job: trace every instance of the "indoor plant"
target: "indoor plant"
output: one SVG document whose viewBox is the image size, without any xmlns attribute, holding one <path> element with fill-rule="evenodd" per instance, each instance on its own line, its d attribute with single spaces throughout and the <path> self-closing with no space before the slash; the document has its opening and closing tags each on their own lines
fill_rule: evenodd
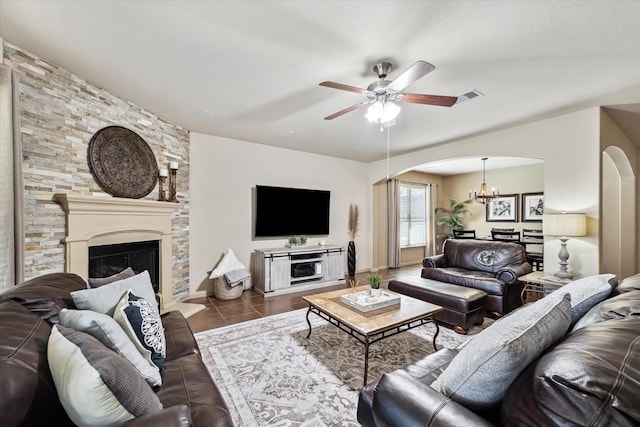
<svg viewBox="0 0 640 427">
<path fill-rule="evenodd" d="M 382 277 L 380 274 L 376 273 L 372 273 L 367 276 L 367 281 L 371 287 L 371 291 L 370 292 L 371 296 L 379 296 L 380 294 L 380 286 Z"/>
<path fill-rule="evenodd" d="M 450 207 L 446 208 L 439 207 L 435 209 L 435 213 L 441 215 L 437 222 L 437 225 L 447 225 L 447 231 L 445 232 L 438 233 L 436 237 L 441 241 L 448 239 L 453 237 L 453 230 L 463 228 L 463 215 L 467 214 L 471 215 L 470 211 L 464 206 L 472 203 L 471 198 L 460 202 L 455 198 L 449 199 Z"/>
<path fill-rule="evenodd" d="M 305 236 L 292 236 L 288 238 L 288 242 L 290 246 L 302 246 L 306 245 L 307 239 Z"/>
</svg>

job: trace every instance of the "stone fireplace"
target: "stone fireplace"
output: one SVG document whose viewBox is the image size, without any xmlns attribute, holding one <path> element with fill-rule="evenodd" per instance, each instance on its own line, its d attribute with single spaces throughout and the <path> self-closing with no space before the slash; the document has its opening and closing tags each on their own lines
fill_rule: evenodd
<svg viewBox="0 0 640 427">
<path fill-rule="evenodd" d="M 175 203 L 149 200 L 64 194 L 56 194 L 53 199 L 63 207 L 66 219 L 66 236 L 63 241 L 65 246 L 65 271 L 77 274 L 86 280 L 89 276 L 89 248 L 126 243 L 157 241 L 159 250 L 158 285 L 162 312 L 180 309 L 187 317 L 205 308 L 200 304 L 177 303 L 173 297 L 172 272 L 172 216 L 179 205 Z"/>
</svg>

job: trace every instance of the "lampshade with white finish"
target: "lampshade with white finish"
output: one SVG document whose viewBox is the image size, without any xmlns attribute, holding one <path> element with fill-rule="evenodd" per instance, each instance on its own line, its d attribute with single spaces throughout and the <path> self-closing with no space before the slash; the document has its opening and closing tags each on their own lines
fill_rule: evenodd
<svg viewBox="0 0 640 427">
<path fill-rule="evenodd" d="M 582 236 L 586 236 L 586 215 L 583 213 L 566 213 L 564 212 L 556 214 L 543 214 L 543 235 L 558 236 L 561 243 L 561 248 L 558 255 L 559 259 L 560 270 L 554 274 L 557 277 L 570 280 L 574 276 L 567 271 L 567 267 L 569 256 L 566 246 L 569 237 Z"/>
</svg>

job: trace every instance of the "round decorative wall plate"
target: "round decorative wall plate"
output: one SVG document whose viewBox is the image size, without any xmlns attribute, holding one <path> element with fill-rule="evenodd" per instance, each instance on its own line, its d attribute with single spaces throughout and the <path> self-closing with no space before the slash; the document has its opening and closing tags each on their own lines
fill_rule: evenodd
<svg viewBox="0 0 640 427">
<path fill-rule="evenodd" d="M 95 133 L 89 144 L 88 154 L 90 167 L 98 184 L 108 193 L 116 197 L 122 197 L 139 199 L 150 193 L 155 187 L 158 177 L 158 167 L 154 153 L 145 141 L 136 133 L 128 129 L 118 126 L 108 126 Z"/>
</svg>

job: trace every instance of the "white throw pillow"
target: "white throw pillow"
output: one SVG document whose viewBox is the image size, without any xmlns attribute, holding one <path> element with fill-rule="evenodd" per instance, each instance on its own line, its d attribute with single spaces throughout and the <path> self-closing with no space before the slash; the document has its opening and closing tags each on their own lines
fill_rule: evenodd
<svg viewBox="0 0 640 427">
<path fill-rule="evenodd" d="M 214 279 L 221 277 L 226 273 L 236 270 L 245 269 L 245 267 L 237 258 L 230 247 L 229 247 L 226 253 L 223 258 L 218 264 L 215 269 L 211 272 L 209 278 Z"/>
<path fill-rule="evenodd" d="M 77 308 L 95 311 L 101 313 L 107 314 L 112 316 L 115 307 L 122 297 L 128 290 L 150 302 L 159 316 L 159 310 L 156 303 L 155 295 L 148 271 L 145 270 L 140 274 L 104 285 L 94 289 L 85 289 L 72 292 L 70 293 Z"/>
<path fill-rule="evenodd" d="M 89 426 L 96 427 L 107 426 L 162 410 L 162 405 L 154 392 L 128 361 L 107 348 L 90 335 L 55 324 L 52 329 L 48 342 L 47 355 L 52 376 L 61 402 L 70 419 L 79 426 Z"/>
<path fill-rule="evenodd" d="M 105 314 L 100 313 L 88 310 L 76 310 L 64 309 L 60 311 L 59 320 L 60 325 L 79 331 L 90 334 L 111 350 L 121 355 L 131 363 L 152 387 L 161 386 L 161 376 L 158 367 L 144 358 L 131 340 L 119 324 L 112 318 Z"/>
</svg>

